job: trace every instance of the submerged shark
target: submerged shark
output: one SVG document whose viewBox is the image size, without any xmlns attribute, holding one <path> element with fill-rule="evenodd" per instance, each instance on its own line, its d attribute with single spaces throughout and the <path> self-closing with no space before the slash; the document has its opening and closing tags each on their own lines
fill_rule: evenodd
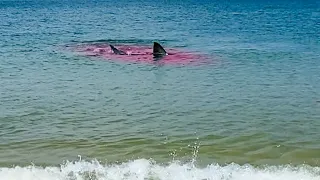
<svg viewBox="0 0 320 180">
<path fill-rule="evenodd" d="M 169 54 L 165 51 L 165 50 L 159 43 L 155 42 L 154 42 L 153 46 L 153 50 L 152 54 L 154 58 L 160 58 L 165 56 Z M 140 55 L 142 54 L 128 53 L 123 51 L 116 48 L 112 45 L 110 43 L 110 46 L 114 54 L 121 55 Z"/>
<path fill-rule="evenodd" d="M 173 48 L 167 48 L 168 52 L 157 42 L 153 42 L 153 47 L 142 45 L 122 44 L 118 44 L 117 47 L 109 43 L 105 44 L 87 44 L 77 49 L 82 52 L 83 52 L 88 56 L 97 56 L 101 57 L 105 59 L 123 61 L 131 63 L 146 63 L 169 64 L 193 64 L 206 63 L 206 57 L 200 54 L 197 54 L 192 52 L 188 52 L 181 49 Z"/>
</svg>

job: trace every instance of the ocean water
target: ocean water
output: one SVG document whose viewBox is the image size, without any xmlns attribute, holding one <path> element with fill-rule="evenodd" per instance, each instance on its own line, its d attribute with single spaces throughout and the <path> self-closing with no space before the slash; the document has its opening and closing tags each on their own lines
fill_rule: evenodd
<svg viewBox="0 0 320 180">
<path fill-rule="evenodd" d="M 36 180 L 142 179 L 247 180 L 303 180 L 320 180 L 320 3 L 316 1 L 291 0 L 273 1 L 252 1 L 248 0 L 230 1 L 179 1 L 161 0 L 157 1 L 93 0 L 0 0 L 0 180 Z M 178 48 L 208 56 L 211 63 L 199 65 L 179 65 L 132 63 L 81 55 L 69 48 L 85 44 L 129 43 L 137 45 L 152 45 L 152 41 L 158 41 L 166 48 Z"/>
</svg>

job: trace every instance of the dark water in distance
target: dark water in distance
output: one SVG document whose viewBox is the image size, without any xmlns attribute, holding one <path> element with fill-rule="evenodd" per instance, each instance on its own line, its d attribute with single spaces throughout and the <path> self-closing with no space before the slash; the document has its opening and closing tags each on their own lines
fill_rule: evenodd
<svg viewBox="0 0 320 180">
<path fill-rule="evenodd" d="M 81 1 L 0 1 L 0 179 L 108 179 L 302 179 L 319 179 L 320 151 L 320 5 L 317 1 L 151 1 L 111 1 L 107 0 Z M 86 43 L 124 42 L 145 45 L 157 40 L 166 47 L 175 47 L 204 54 L 210 57 L 214 63 L 206 66 L 180 66 L 125 63 L 78 55 L 64 47 Z"/>
</svg>

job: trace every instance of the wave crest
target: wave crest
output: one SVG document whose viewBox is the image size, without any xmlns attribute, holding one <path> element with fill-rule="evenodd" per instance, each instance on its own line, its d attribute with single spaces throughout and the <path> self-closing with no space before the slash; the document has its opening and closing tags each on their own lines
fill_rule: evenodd
<svg viewBox="0 0 320 180">
<path fill-rule="evenodd" d="M 255 180 L 259 179 L 268 180 L 300 180 L 304 179 L 313 180 L 319 180 L 320 176 L 320 167 L 313 167 L 305 165 L 297 167 L 289 166 L 266 166 L 262 168 L 254 167 L 250 165 L 245 165 L 231 164 L 224 166 L 213 164 L 203 168 L 197 167 L 192 163 L 187 163 L 183 164 L 177 161 L 165 165 L 163 164 L 158 164 L 152 160 L 140 159 L 136 160 L 117 164 L 116 163 L 103 165 L 97 161 L 87 161 L 67 162 L 59 167 L 46 167 L 32 166 L 22 167 L 18 166 L 10 168 L 0 168 L 0 178 L 3 180 L 33 180 L 37 179 L 46 180 L 148 180 L 220 180 Z"/>
</svg>

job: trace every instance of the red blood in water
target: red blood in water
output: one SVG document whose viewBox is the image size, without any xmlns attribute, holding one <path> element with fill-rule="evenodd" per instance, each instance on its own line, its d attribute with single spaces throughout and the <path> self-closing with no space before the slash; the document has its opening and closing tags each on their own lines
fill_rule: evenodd
<svg viewBox="0 0 320 180">
<path fill-rule="evenodd" d="M 164 56 L 157 60 L 153 57 L 152 52 L 152 47 L 146 46 L 140 46 L 134 45 L 136 46 L 126 45 L 117 45 L 116 48 L 127 53 L 127 55 L 120 55 L 114 54 L 109 46 L 103 47 L 96 45 L 89 45 L 78 49 L 86 54 L 84 55 L 93 56 L 99 56 L 109 60 L 114 60 L 126 62 L 131 63 L 146 63 L 153 64 L 157 63 L 162 64 L 183 65 L 192 64 L 196 65 L 197 64 L 209 63 L 208 58 L 203 55 L 198 54 L 190 52 L 183 51 L 178 49 L 170 48 L 166 49 L 168 55 Z"/>
</svg>

